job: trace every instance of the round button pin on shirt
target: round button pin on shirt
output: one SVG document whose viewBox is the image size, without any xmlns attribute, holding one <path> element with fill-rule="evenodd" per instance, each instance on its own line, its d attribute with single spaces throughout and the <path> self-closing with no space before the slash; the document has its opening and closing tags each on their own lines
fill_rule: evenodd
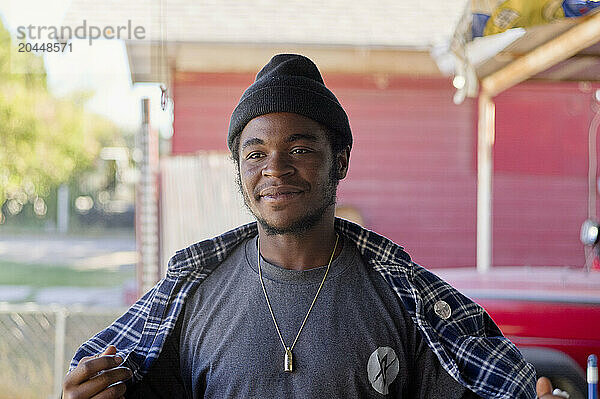
<svg viewBox="0 0 600 399">
<path fill-rule="evenodd" d="M 449 318 L 451 315 L 451 309 L 447 302 L 440 300 L 435 303 L 434 308 L 434 312 L 441 318 L 445 320 Z"/>
</svg>

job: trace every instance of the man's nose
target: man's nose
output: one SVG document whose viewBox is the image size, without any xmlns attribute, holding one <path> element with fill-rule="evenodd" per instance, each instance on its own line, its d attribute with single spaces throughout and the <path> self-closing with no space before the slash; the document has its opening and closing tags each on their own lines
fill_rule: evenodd
<svg viewBox="0 0 600 399">
<path fill-rule="evenodd" d="M 281 177 L 290 174 L 292 174 L 295 170 L 287 153 L 276 152 L 270 155 L 262 171 L 263 176 L 277 177 Z"/>
</svg>

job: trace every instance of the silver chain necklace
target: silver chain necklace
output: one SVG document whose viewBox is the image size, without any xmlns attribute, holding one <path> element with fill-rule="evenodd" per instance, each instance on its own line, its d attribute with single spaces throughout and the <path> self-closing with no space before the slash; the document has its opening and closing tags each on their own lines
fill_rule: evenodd
<svg viewBox="0 0 600 399">
<path fill-rule="evenodd" d="M 286 346 L 282 335 L 274 315 L 265 287 L 263 280 L 260 259 L 260 240 L 257 238 L 258 265 L 259 277 L 261 285 L 266 301 L 270 313 L 281 342 L 285 351 L 284 362 L 284 371 L 289 372 L 293 372 L 293 356 L 292 352 L 295 345 L 314 305 L 327 277 L 338 244 L 339 236 L 336 232 L 336 240 L 326 271 L 318 289 L 306 315 L 291 346 L 290 347 Z"/>
</svg>

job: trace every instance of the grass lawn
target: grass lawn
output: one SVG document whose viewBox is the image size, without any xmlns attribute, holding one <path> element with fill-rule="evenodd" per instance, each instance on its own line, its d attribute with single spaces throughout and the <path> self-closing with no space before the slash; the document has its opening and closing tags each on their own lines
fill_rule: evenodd
<svg viewBox="0 0 600 399">
<path fill-rule="evenodd" d="M 135 273 L 133 269 L 129 270 L 104 270 L 100 269 L 90 270 L 82 270 L 72 267 L 64 265 L 53 265 L 29 264 L 0 260 L 0 285 L 26 285 L 36 287 L 69 286 L 99 287 L 114 286 L 118 286 L 122 284 L 126 281 L 135 277 Z"/>
</svg>

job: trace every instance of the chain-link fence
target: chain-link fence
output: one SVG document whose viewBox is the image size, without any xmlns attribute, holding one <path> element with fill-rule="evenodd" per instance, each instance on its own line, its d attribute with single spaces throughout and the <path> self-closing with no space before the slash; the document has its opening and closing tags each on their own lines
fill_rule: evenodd
<svg viewBox="0 0 600 399">
<path fill-rule="evenodd" d="M 33 304 L 0 304 L 0 399 L 16 398 L 33 399 L 59 398 L 63 379 L 75 350 L 87 339 L 104 328 L 125 311 L 125 309 L 83 308 L 51 306 L 41 306 Z"/>
</svg>

